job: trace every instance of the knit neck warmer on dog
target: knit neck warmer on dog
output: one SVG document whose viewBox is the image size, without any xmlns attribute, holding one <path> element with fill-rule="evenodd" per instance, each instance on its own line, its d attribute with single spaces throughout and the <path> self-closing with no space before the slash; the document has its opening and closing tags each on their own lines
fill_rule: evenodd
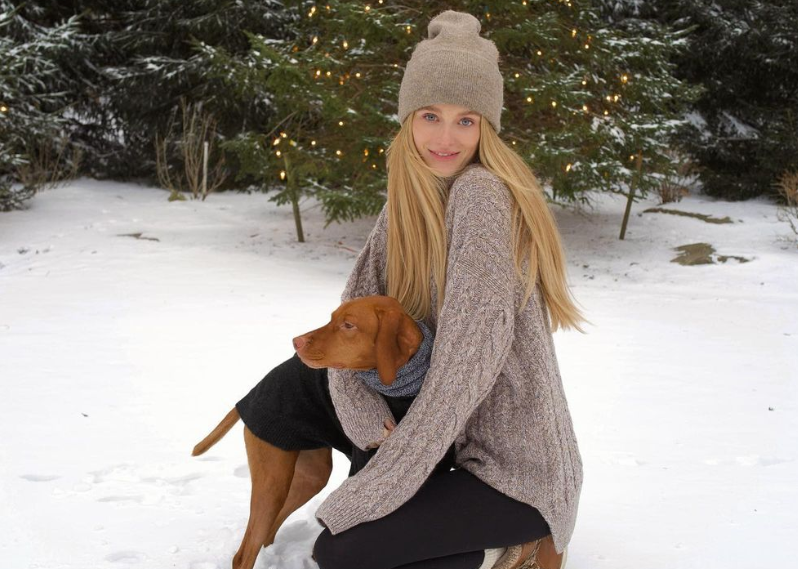
<svg viewBox="0 0 798 569">
<path fill-rule="evenodd" d="M 423 321 L 416 321 L 423 334 L 423 340 L 417 351 L 405 365 L 398 369 L 395 381 L 389 386 L 382 385 L 377 369 L 356 372 L 356 376 L 366 383 L 370 387 L 384 395 L 392 397 L 416 396 L 419 392 L 424 378 L 429 368 L 434 338 L 432 333 Z"/>
</svg>

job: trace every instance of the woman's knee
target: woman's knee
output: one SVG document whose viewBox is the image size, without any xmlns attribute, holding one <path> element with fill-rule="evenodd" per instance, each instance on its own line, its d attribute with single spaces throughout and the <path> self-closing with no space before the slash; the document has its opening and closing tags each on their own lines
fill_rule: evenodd
<svg viewBox="0 0 798 569">
<path fill-rule="evenodd" d="M 325 528 L 318 537 L 313 548 L 313 558 L 321 569 L 350 569 L 361 566 L 356 557 L 356 549 L 345 543 L 348 540 L 340 538 L 342 536 L 333 536 L 329 530 Z"/>
</svg>

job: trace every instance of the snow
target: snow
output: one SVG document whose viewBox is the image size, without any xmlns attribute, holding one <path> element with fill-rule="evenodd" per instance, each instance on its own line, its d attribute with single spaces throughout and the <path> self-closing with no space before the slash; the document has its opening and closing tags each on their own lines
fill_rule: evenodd
<svg viewBox="0 0 798 569">
<path fill-rule="evenodd" d="M 168 202 L 164 191 L 126 184 L 82 180 L 35 196 L 29 210 L 0 214 L 0 509 L 0 568 L 227 568 L 243 534 L 248 516 L 249 482 L 240 424 L 204 457 L 191 458 L 190 451 L 264 374 L 293 354 L 290 338 L 324 324 L 338 303 L 347 275 L 375 219 L 327 227 L 316 201 L 302 204 L 307 243 L 298 244 L 290 208 L 278 207 L 261 194 L 213 194 L 204 202 Z M 568 569 L 777 568 L 793 556 L 798 504 L 798 414 L 796 408 L 798 377 L 798 250 L 786 223 L 777 221 L 776 206 L 765 200 L 731 203 L 694 195 L 666 208 L 732 218 L 732 224 L 710 224 L 694 218 L 642 211 L 657 204 L 652 198 L 634 205 L 625 241 L 617 240 L 626 201 L 613 195 L 597 195 L 595 211 L 575 212 L 553 207 L 564 241 L 572 290 L 590 322 L 586 333 L 556 332 L 558 359 L 583 459 L 585 477 L 576 529 L 569 550 Z M 256 568 L 312 568 L 311 547 L 321 529 L 312 513 L 348 473 L 347 458 L 334 452 L 334 472 L 327 488 L 286 521 L 272 546 L 262 551 Z M 744 256 L 751 261 L 684 266 L 672 262 L 674 246 L 710 242 L 719 254 Z"/>
</svg>

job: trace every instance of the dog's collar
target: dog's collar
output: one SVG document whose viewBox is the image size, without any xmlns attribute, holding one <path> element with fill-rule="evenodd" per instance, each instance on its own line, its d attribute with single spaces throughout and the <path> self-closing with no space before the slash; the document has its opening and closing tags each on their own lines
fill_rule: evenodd
<svg viewBox="0 0 798 569">
<path fill-rule="evenodd" d="M 370 387 L 384 395 L 395 397 L 416 396 L 420 390 L 424 378 L 429 368 L 434 338 L 432 333 L 423 321 L 417 320 L 416 322 L 423 334 L 423 340 L 417 351 L 405 365 L 398 369 L 395 381 L 389 386 L 382 385 L 376 369 L 356 372 L 356 376 Z"/>
</svg>

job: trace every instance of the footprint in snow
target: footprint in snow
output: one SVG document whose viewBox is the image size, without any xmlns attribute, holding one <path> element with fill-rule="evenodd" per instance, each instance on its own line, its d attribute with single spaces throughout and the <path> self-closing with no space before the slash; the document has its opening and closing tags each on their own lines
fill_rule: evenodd
<svg viewBox="0 0 798 569">
<path fill-rule="evenodd" d="M 20 478 L 33 482 L 47 482 L 59 479 L 61 477 L 57 475 L 46 475 L 30 474 L 20 475 Z"/>
</svg>

